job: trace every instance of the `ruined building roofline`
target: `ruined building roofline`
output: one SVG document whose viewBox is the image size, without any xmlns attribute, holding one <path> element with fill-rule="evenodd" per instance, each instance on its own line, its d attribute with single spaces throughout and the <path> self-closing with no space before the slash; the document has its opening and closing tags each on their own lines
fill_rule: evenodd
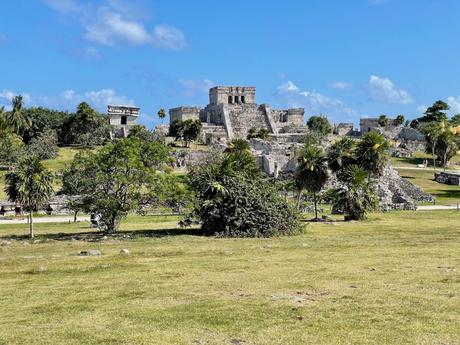
<svg viewBox="0 0 460 345">
<path fill-rule="evenodd" d="M 247 91 L 251 90 L 255 91 L 256 89 L 256 87 L 252 86 L 225 86 L 221 85 L 219 86 L 215 86 L 209 89 L 210 93 L 213 90 L 225 90 L 234 89 L 249 90 Z"/>
</svg>

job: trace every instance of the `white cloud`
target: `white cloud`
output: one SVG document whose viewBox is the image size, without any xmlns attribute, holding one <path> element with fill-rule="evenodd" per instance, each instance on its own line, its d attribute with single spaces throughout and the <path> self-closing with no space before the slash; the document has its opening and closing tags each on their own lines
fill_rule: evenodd
<svg viewBox="0 0 460 345">
<path fill-rule="evenodd" d="M 455 114 L 459 114 L 460 112 L 460 96 L 455 97 L 451 96 L 447 98 L 447 102 L 449 106 L 452 113 Z"/>
<path fill-rule="evenodd" d="M 125 42 L 140 45 L 150 42 L 151 38 L 149 34 L 142 23 L 126 20 L 118 13 L 114 13 L 104 8 L 99 11 L 99 20 L 94 23 L 91 23 L 86 26 L 86 31 L 85 38 L 90 41 L 106 45 L 113 45 L 118 42 L 124 43 Z"/>
<path fill-rule="evenodd" d="M 208 95 L 209 89 L 215 85 L 211 80 L 205 79 L 179 79 L 179 83 L 182 88 L 183 94 L 186 98 L 198 98 L 204 95 Z"/>
<path fill-rule="evenodd" d="M 84 30 L 83 38 L 88 41 L 97 44 L 112 46 L 124 44 L 141 45 L 148 45 L 159 48 L 178 50 L 183 49 L 187 45 L 184 33 L 179 29 L 173 26 L 165 25 L 155 25 L 152 30 L 149 30 L 141 18 L 145 16 L 134 9 L 132 4 L 114 0 L 105 0 L 102 5 L 95 6 L 89 3 L 78 3 L 72 0 L 44 0 L 46 4 L 62 15 L 66 15 L 81 19 L 79 21 Z"/>
<path fill-rule="evenodd" d="M 66 90 L 60 93 L 56 96 L 34 96 L 33 99 L 29 93 L 22 93 L 23 99 L 26 106 L 44 106 L 62 110 L 74 111 L 79 103 L 86 102 L 96 109 L 101 112 L 106 112 L 108 104 L 117 105 L 134 105 L 134 101 L 125 96 L 117 94 L 115 90 L 111 89 L 103 89 L 99 90 L 79 93 L 74 90 Z M 11 101 L 13 97 L 20 94 L 4 88 L 0 93 L 0 107 L 5 106 L 5 109 L 10 110 L 11 108 Z"/>
<path fill-rule="evenodd" d="M 314 114 L 324 114 L 336 117 L 345 115 L 349 118 L 357 115 L 356 111 L 351 108 L 339 99 L 328 97 L 315 91 L 301 91 L 299 87 L 290 80 L 277 87 L 278 95 L 283 98 L 286 103 L 291 107 L 304 107 L 307 114 L 313 115 Z"/>
<path fill-rule="evenodd" d="M 117 105 L 133 105 L 134 101 L 122 95 L 118 95 L 115 90 L 111 89 L 100 89 L 102 90 L 83 92 L 85 93 L 79 93 L 74 90 L 66 90 L 62 92 L 57 96 L 48 97 L 50 96 L 39 97 L 39 105 L 43 105 L 63 110 L 74 111 L 79 103 L 86 102 L 96 109 L 101 112 L 106 112 L 108 104 Z"/>
<path fill-rule="evenodd" d="M 347 82 L 339 81 L 329 84 L 330 87 L 336 89 L 343 90 L 350 89 L 352 86 L 352 84 Z"/>
<path fill-rule="evenodd" d="M 11 102 L 13 98 L 17 95 L 19 95 L 19 93 L 6 89 L 2 89 L 4 90 L 0 92 L 0 107 L 4 107 L 7 110 L 11 110 Z M 31 98 L 30 94 L 26 93 L 24 93 L 20 95 L 22 95 L 23 99 L 25 105 L 30 105 L 32 101 Z"/>
<path fill-rule="evenodd" d="M 151 38 L 151 41 L 153 45 L 158 47 L 170 49 L 177 50 L 183 49 L 186 45 L 186 41 L 183 32 L 179 29 L 171 26 L 163 25 L 159 25 L 154 28 Z"/>
<path fill-rule="evenodd" d="M 368 90 L 371 97 L 374 100 L 392 104 L 409 104 L 413 102 L 411 95 L 406 91 L 402 89 L 398 89 L 390 79 L 372 75 L 371 76 L 368 83 Z"/>
</svg>

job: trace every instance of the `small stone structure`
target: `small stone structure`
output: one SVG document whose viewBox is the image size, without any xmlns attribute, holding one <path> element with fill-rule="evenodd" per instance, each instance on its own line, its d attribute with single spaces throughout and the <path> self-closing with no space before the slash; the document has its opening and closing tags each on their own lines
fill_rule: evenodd
<svg viewBox="0 0 460 345">
<path fill-rule="evenodd" d="M 118 105 L 108 105 L 108 114 L 109 124 L 113 126 L 113 130 L 110 136 L 117 138 L 123 137 L 127 137 L 129 133 L 130 127 L 137 124 L 137 120 L 139 115 L 140 108 L 132 106 Z"/>
<path fill-rule="evenodd" d="M 435 173 L 435 180 L 439 183 L 450 185 L 460 186 L 460 170 L 459 172 L 455 172 L 451 171 L 452 172 L 441 172 Z"/>
</svg>

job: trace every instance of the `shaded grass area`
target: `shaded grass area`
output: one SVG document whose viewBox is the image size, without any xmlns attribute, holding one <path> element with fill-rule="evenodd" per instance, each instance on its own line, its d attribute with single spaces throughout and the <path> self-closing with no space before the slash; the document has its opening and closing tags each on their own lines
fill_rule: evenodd
<svg viewBox="0 0 460 345">
<path fill-rule="evenodd" d="M 123 224 L 122 233 L 133 237 L 116 237 L 97 242 L 79 240 L 45 241 L 35 244 L 14 240 L 9 244 L 0 247 L 0 344 L 293 344 L 458 344 L 460 340 L 460 278 L 458 272 L 460 268 L 459 212 L 396 212 L 373 215 L 368 221 L 356 223 L 308 223 L 304 235 L 266 239 L 219 239 L 194 235 L 196 230 L 177 230 L 177 219 L 133 216 Z M 37 233 L 49 239 L 57 233 L 79 234 L 89 232 L 85 224 L 37 224 Z M 26 226 L 0 226 L 0 235 L 4 238 L 28 232 Z M 98 249 L 103 253 L 101 257 L 78 257 L 79 250 Z M 123 247 L 129 249 L 131 255 L 125 256 L 118 254 Z M 166 231 L 172 236 L 152 236 Z"/>
<path fill-rule="evenodd" d="M 458 186 L 447 185 L 439 183 L 434 180 L 434 172 L 429 170 L 418 170 L 400 169 L 396 169 L 401 177 L 413 183 L 423 189 L 424 191 L 429 193 L 436 197 L 436 204 L 454 204 L 460 201 L 460 187 Z"/>
</svg>

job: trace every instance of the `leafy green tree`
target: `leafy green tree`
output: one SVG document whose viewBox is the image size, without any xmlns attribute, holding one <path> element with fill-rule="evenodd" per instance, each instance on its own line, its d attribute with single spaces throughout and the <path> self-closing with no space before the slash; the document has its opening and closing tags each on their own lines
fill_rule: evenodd
<svg viewBox="0 0 460 345">
<path fill-rule="evenodd" d="M 163 134 L 157 131 L 153 131 L 149 130 L 143 125 L 135 125 L 130 128 L 130 129 L 128 137 L 135 137 L 140 139 L 144 141 L 157 141 L 164 142 L 165 139 Z"/>
<path fill-rule="evenodd" d="M 446 113 L 450 108 L 448 104 L 440 100 L 438 100 L 431 106 L 426 109 L 424 116 L 418 121 L 422 122 L 443 122 L 447 120 L 447 115 Z"/>
<path fill-rule="evenodd" d="M 24 103 L 23 98 L 20 94 L 12 99 L 12 111 L 8 112 L 4 114 L 6 124 L 11 127 L 14 132 L 19 135 L 22 135 L 23 132 L 30 129 L 32 125 L 32 120 L 24 110 L 23 107 Z"/>
<path fill-rule="evenodd" d="M 438 141 L 436 147 L 436 151 L 435 149 L 436 154 L 441 161 L 444 169 L 446 169 L 449 162 L 457 153 L 460 147 L 460 135 L 457 135 L 455 131 L 450 127 L 449 127 L 439 135 Z"/>
<path fill-rule="evenodd" d="M 366 134 L 358 143 L 355 151 L 355 159 L 362 168 L 374 175 L 380 175 L 388 160 L 389 150 L 390 145 L 383 135 L 373 131 Z"/>
<path fill-rule="evenodd" d="M 22 135 L 25 143 L 29 143 L 32 139 L 37 137 L 44 133 L 50 131 L 59 132 L 64 123 L 70 116 L 67 112 L 63 112 L 41 107 L 34 107 L 30 108 L 27 108 L 23 110 L 26 115 L 32 119 L 32 125 L 30 129 L 25 131 Z"/>
<path fill-rule="evenodd" d="M 346 216 L 345 220 L 362 220 L 366 218 L 366 214 L 371 211 L 376 209 L 378 205 L 378 200 L 376 190 L 375 181 L 372 177 L 371 174 L 362 167 L 357 165 L 351 165 L 339 173 L 338 176 L 341 186 L 334 191 L 334 207 L 344 212 Z"/>
<path fill-rule="evenodd" d="M 432 122 L 425 122 L 420 125 L 420 129 L 425 136 L 427 143 L 427 149 L 430 150 L 433 158 L 433 167 L 436 171 L 436 150 L 438 142 L 444 130 L 445 126 L 445 122 L 438 122 L 434 121 Z"/>
<path fill-rule="evenodd" d="M 31 139 L 31 140 L 27 146 L 27 152 L 31 155 L 37 156 L 40 160 L 52 159 L 56 158 L 58 154 L 59 150 L 57 143 L 57 135 L 55 131 L 51 130 L 46 130 L 48 131 L 42 133 L 38 136 Z"/>
<path fill-rule="evenodd" d="M 11 166 L 19 161 L 25 154 L 24 145 L 21 137 L 17 135 L 10 130 L 6 129 L 0 131 L 0 165 Z"/>
<path fill-rule="evenodd" d="M 99 114 L 86 103 L 83 102 L 78 105 L 76 113 L 66 118 L 59 132 L 59 139 L 60 143 L 65 145 L 74 144 L 85 146 L 90 146 L 101 145 L 110 138 L 110 127 L 106 118 Z"/>
<path fill-rule="evenodd" d="M 29 232 L 30 238 L 34 238 L 33 215 L 33 211 L 49 199 L 53 193 L 53 174 L 45 168 L 37 157 L 33 157 L 29 156 L 22 160 L 14 170 L 5 174 L 5 191 L 8 197 L 11 202 L 19 203 L 25 209 L 29 211 Z"/>
<path fill-rule="evenodd" d="M 307 125 L 311 132 L 312 131 L 317 132 L 323 135 L 326 135 L 331 133 L 332 131 L 332 127 L 327 118 L 324 114 L 319 116 L 311 116 L 307 122 Z"/>
<path fill-rule="evenodd" d="M 451 125 L 455 127 L 456 126 L 460 126 L 460 114 L 457 114 L 453 116 L 452 117 L 450 121 Z"/>
<path fill-rule="evenodd" d="M 146 142 L 136 138 L 125 138 L 114 143 L 110 143 L 97 152 L 89 152 L 76 156 L 70 168 L 71 173 L 63 175 L 69 181 L 63 181 L 64 187 L 75 181 L 75 173 L 80 184 L 74 192 L 80 194 L 86 211 L 94 211 L 100 215 L 100 222 L 104 231 L 111 234 L 117 230 L 122 219 L 130 212 L 135 211 L 146 205 L 150 205 L 154 200 L 158 200 L 158 196 L 154 195 L 154 191 L 161 190 L 164 180 L 158 177 L 157 170 L 162 169 L 169 156 L 169 149 L 160 142 Z"/>
<path fill-rule="evenodd" d="M 352 164 L 356 164 L 356 161 L 354 157 L 355 152 L 356 144 L 355 140 L 349 137 L 342 137 L 331 145 L 328 150 L 327 153 L 328 166 L 334 173 L 339 171 Z"/>
<path fill-rule="evenodd" d="M 303 189 L 313 193 L 315 213 L 315 219 L 318 219 L 317 202 L 317 193 L 319 193 L 324 186 L 328 179 L 328 175 L 326 158 L 323 149 L 314 145 L 307 145 L 297 154 L 297 165 L 295 173 L 295 177 L 296 185 L 299 191 L 299 197 L 298 201 L 300 201 L 300 196 Z"/>
<path fill-rule="evenodd" d="M 175 137 L 176 140 L 181 140 L 185 142 L 185 146 L 189 148 L 190 142 L 198 139 L 200 132 L 201 134 L 202 124 L 200 120 L 189 119 L 184 121 L 180 120 L 175 120 L 170 126 L 169 131 L 169 135 Z"/>
</svg>

